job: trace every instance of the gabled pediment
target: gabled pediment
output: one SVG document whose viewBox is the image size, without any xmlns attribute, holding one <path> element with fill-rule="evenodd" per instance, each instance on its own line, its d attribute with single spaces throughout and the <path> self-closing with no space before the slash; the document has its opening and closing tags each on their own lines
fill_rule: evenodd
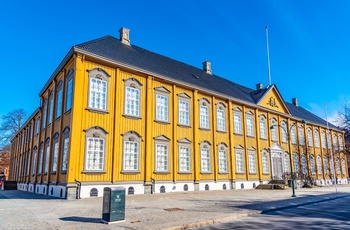
<svg viewBox="0 0 350 230">
<path fill-rule="evenodd" d="M 284 151 L 284 150 L 279 144 L 275 143 L 269 148 L 271 152 L 272 151 Z"/>
<path fill-rule="evenodd" d="M 254 99 L 256 102 L 256 104 L 262 107 L 272 110 L 274 110 L 281 113 L 290 114 L 290 112 L 282 97 L 277 88 L 275 85 L 272 85 L 267 88 L 252 92 L 251 94 Z"/>
</svg>

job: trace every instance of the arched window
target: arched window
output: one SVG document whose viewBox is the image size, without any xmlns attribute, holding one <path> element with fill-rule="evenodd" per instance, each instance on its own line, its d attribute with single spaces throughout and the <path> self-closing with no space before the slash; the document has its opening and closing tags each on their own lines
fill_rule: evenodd
<svg viewBox="0 0 350 230">
<path fill-rule="evenodd" d="M 242 146 L 239 146 L 235 147 L 236 164 L 236 172 L 239 173 L 244 173 L 244 150 Z"/>
<path fill-rule="evenodd" d="M 265 149 L 263 150 L 262 151 L 262 168 L 263 174 L 268 174 L 270 173 L 269 166 L 269 154 Z"/>
<path fill-rule="evenodd" d="M 191 143 L 188 139 L 184 138 L 179 140 L 178 139 L 178 144 L 179 166 L 179 173 L 187 173 L 191 172 L 191 154 L 190 149 Z"/>
<path fill-rule="evenodd" d="M 179 125 L 186 126 L 190 126 L 190 96 L 189 96 L 185 93 L 180 93 L 182 94 L 178 94 L 178 101 L 179 119 Z"/>
<path fill-rule="evenodd" d="M 169 143 L 170 139 L 163 135 L 159 136 L 154 138 L 155 144 L 155 172 L 169 172 Z"/>
<path fill-rule="evenodd" d="M 57 118 L 61 116 L 62 108 L 62 91 L 63 85 L 62 81 L 59 81 L 58 85 L 57 86 L 57 92 L 56 97 L 57 95 L 56 104 L 56 114 L 55 118 Z"/>
<path fill-rule="evenodd" d="M 216 105 L 217 113 L 217 130 L 223 132 L 227 131 L 226 130 L 226 106 L 221 102 Z"/>
<path fill-rule="evenodd" d="M 234 133 L 237 134 L 242 134 L 242 112 L 238 107 L 236 109 L 235 107 L 233 114 L 234 112 Z"/>
<path fill-rule="evenodd" d="M 43 108 L 42 115 L 43 113 L 42 120 L 42 128 L 43 130 L 46 126 L 46 119 L 47 115 L 46 117 L 47 111 L 47 106 L 48 102 L 47 99 L 44 99 L 43 104 Z"/>
<path fill-rule="evenodd" d="M 306 155 L 304 154 L 301 155 L 302 170 L 303 175 L 307 175 L 308 171 L 307 173 L 307 162 Z"/>
<path fill-rule="evenodd" d="M 321 133 L 321 140 L 322 148 L 324 148 L 325 150 L 326 146 L 326 142 L 325 133 L 323 130 Z"/>
<path fill-rule="evenodd" d="M 203 98 L 199 100 L 200 117 L 199 126 L 199 127 L 203 129 L 208 129 L 210 128 L 209 123 L 209 111 L 210 111 L 209 107 L 210 103 L 206 98 Z"/>
<path fill-rule="evenodd" d="M 292 144 L 297 144 L 297 141 L 296 128 L 294 125 L 291 129 L 291 138 Z"/>
<path fill-rule="evenodd" d="M 59 149 L 59 134 L 57 133 L 55 133 L 54 138 L 53 152 L 52 161 L 52 170 L 51 168 L 52 173 L 56 173 L 57 169 L 57 164 Z"/>
<path fill-rule="evenodd" d="M 274 118 L 272 118 L 270 122 L 271 122 L 270 125 L 271 128 L 272 126 L 271 133 L 271 140 L 274 141 L 278 141 L 278 130 L 276 130 L 280 127 L 277 126 L 277 120 Z"/>
<path fill-rule="evenodd" d="M 317 158 L 317 167 L 318 175 L 322 175 L 323 171 L 322 173 L 322 160 L 320 155 L 318 155 Z"/>
<path fill-rule="evenodd" d="M 299 138 L 299 144 L 302 146 L 306 145 L 305 144 L 304 130 L 303 126 L 299 126 L 298 128 Z"/>
<path fill-rule="evenodd" d="M 55 92 L 51 91 L 49 97 L 49 105 L 48 120 L 48 124 L 51 124 L 52 122 L 53 115 L 54 101 L 54 93 Z"/>
<path fill-rule="evenodd" d="M 254 120 L 253 116 L 254 116 L 253 112 L 249 111 L 247 112 L 246 113 L 246 132 L 247 136 L 254 137 Z"/>
<path fill-rule="evenodd" d="M 200 143 L 201 159 L 201 172 L 204 173 L 210 173 L 211 171 L 211 145 L 208 141 L 204 141 Z"/>
<path fill-rule="evenodd" d="M 89 88 L 88 109 L 91 110 L 95 110 L 106 111 L 107 109 L 108 84 L 108 82 L 110 75 L 106 72 L 103 70 L 99 68 L 94 68 L 96 69 L 88 70 L 89 80 Z"/>
<path fill-rule="evenodd" d="M 340 134 L 338 137 L 339 146 L 339 150 L 342 151 L 343 149 L 343 144 L 342 137 Z"/>
<path fill-rule="evenodd" d="M 291 170 L 290 172 L 290 163 L 289 154 L 290 153 L 286 152 L 284 154 L 284 169 L 287 174 L 290 174 Z"/>
<path fill-rule="evenodd" d="M 308 128 L 307 131 L 308 142 L 308 146 L 311 147 L 313 146 L 312 132 L 311 128 Z"/>
<path fill-rule="evenodd" d="M 259 124 L 260 130 L 260 138 L 262 139 L 266 139 L 267 137 L 266 121 L 266 117 L 264 115 L 260 115 L 259 122 L 260 126 Z"/>
<path fill-rule="evenodd" d="M 337 139 L 338 139 L 335 133 L 333 136 L 333 147 L 336 152 L 338 149 Z"/>
<path fill-rule="evenodd" d="M 344 157 L 341 161 L 341 165 L 342 173 L 345 177 L 346 174 L 346 166 Z"/>
<path fill-rule="evenodd" d="M 287 129 L 288 129 L 286 121 L 282 121 L 281 124 L 282 129 L 281 127 L 282 137 L 282 142 L 285 143 L 287 142 Z"/>
<path fill-rule="evenodd" d="M 33 149 L 33 155 L 32 162 L 32 166 L 31 170 L 32 168 L 31 174 L 34 175 L 36 170 L 36 165 L 37 159 L 36 161 L 37 155 L 37 147 L 36 145 Z"/>
<path fill-rule="evenodd" d="M 66 88 L 66 96 L 65 111 L 66 111 L 70 110 L 72 106 L 73 92 L 73 78 L 74 72 L 72 69 L 68 71 L 66 79 L 67 79 Z"/>
<path fill-rule="evenodd" d="M 336 171 L 337 175 L 341 174 L 339 158 L 338 156 L 336 159 Z"/>
<path fill-rule="evenodd" d="M 62 132 L 63 133 L 63 137 L 62 150 L 62 157 L 61 172 L 64 173 L 67 171 L 68 165 L 69 146 L 70 132 L 70 131 L 69 127 L 65 127 Z"/>
<path fill-rule="evenodd" d="M 300 171 L 299 158 L 298 153 L 296 153 L 292 154 L 294 155 L 294 172 L 296 173 L 300 173 Z"/>
<path fill-rule="evenodd" d="M 141 136 L 137 133 L 133 131 L 132 131 L 125 133 L 123 136 L 123 171 L 132 171 L 136 172 L 139 171 L 140 157 L 140 144 Z"/>
<path fill-rule="evenodd" d="M 218 165 L 219 171 L 219 173 L 226 173 L 228 172 L 227 155 L 227 145 L 225 143 L 222 143 L 218 144 L 218 161 L 219 167 Z"/>
<path fill-rule="evenodd" d="M 328 158 L 327 156 L 324 156 L 323 161 L 324 159 L 324 169 L 325 175 L 328 175 L 329 173 L 329 168 L 328 161 L 329 163 Z"/>
<path fill-rule="evenodd" d="M 316 170 L 315 163 L 314 155 L 311 154 L 309 157 L 310 163 L 310 170 L 312 175 L 315 175 L 316 174 Z"/>
<path fill-rule="evenodd" d="M 319 137 L 319 133 L 317 129 L 315 129 L 314 132 L 314 137 L 315 147 L 319 148 L 320 146 Z"/>
<path fill-rule="evenodd" d="M 103 171 L 104 169 L 105 164 L 106 142 L 106 138 L 108 133 L 103 129 L 101 127 L 95 126 L 96 127 L 92 127 L 87 130 L 85 130 L 86 134 L 86 138 L 85 159 L 85 166 L 84 171 L 92 171 L 90 172 L 99 171 Z"/>
</svg>

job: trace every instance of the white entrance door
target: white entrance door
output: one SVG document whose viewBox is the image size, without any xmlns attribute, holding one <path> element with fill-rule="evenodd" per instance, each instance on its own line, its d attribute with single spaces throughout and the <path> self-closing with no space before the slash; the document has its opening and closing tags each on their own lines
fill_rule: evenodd
<svg viewBox="0 0 350 230">
<path fill-rule="evenodd" d="M 283 154 L 283 148 L 277 144 L 275 143 L 271 148 L 270 146 L 271 159 L 272 175 L 272 179 L 275 180 L 280 180 L 284 179 L 284 175 Z"/>
</svg>

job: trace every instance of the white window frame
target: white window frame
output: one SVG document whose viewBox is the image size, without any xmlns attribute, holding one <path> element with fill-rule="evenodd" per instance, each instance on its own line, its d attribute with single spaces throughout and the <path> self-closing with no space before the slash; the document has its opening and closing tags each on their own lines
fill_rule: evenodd
<svg viewBox="0 0 350 230">
<path fill-rule="evenodd" d="M 324 131 L 322 131 L 321 134 L 321 138 L 322 148 L 325 149 L 327 148 L 326 141 L 326 135 Z"/>
<path fill-rule="evenodd" d="M 327 134 L 327 143 L 328 149 L 332 149 L 331 142 L 332 144 L 331 139 L 331 135 L 329 131 Z"/>
<path fill-rule="evenodd" d="M 345 177 L 346 173 L 346 167 L 345 160 L 343 157 L 341 160 L 341 165 L 342 175 L 344 175 Z"/>
<path fill-rule="evenodd" d="M 313 147 L 313 137 L 311 128 L 308 128 L 307 131 L 308 145 L 309 147 Z"/>
<path fill-rule="evenodd" d="M 211 173 L 211 146 L 209 142 L 205 141 L 204 141 L 200 143 L 201 162 L 201 173 Z"/>
<path fill-rule="evenodd" d="M 320 143 L 319 132 L 316 128 L 314 131 L 314 138 L 315 146 L 316 148 L 320 148 Z"/>
<path fill-rule="evenodd" d="M 44 146 L 43 142 L 42 142 L 39 149 L 39 155 L 38 162 L 37 175 L 40 175 L 42 172 L 43 159 L 44 151 Z"/>
<path fill-rule="evenodd" d="M 308 174 L 307 165 L 307 161 L 306 154 L 301 154 L 301 159 L 302 169 L 302 173 L 303 175 L 307 175 Z"/>
<path fill-rule="evenodd" d="M 323 172 L 322 167 L 322 159 L 320 155 L 318 155 L 316 159 L 317 159 L 317 167 L 318 175 L 322 175 Z"/>
<path fill-rule="evenodd" d="M 301 146 L 305 146 L 305 139 L 304 130 L 303 126 L 298 126 L 299 143 Z"/>
<path fill-rule="evenodd" d="M 325 175 L 329 175 L 329 160 L 327 156 L 325 156 L 323 157 L 324 167 L 324 171 Z"/>
<path fill-rule="evenodd" d="M 249 112 L 247 112 L 246 115 L 246 132 L 248 137 L 254 137 L 254 122 L 253 113 Z"/>
<path fill-rule="evenodd" d="M 245 170 L 244 161 L 244 149 L 240 146 L 239 146 L 235 148 L 235 152 L 236 166 L 236 173 L 245 173 L 244 170 Z"/>
<path fill-rule="evenodd" d="M 296 173 L 300 173 L 300 168 L 299 157 L 298 153 L 294 153 L 293 155 L 294 171 Z"/>
<path fill-rule="evenodd" d="M 200 114 L 199 127 L 202 129 L 210 129 L 210 102 L 205 98 L 203 98 L 199 100 L 199 116 Z"/>
<path fill-rule="evenodd" d="M 255 149 L 251 148 L 249 148 L 248 151 L 248 156 L 249 172 L 251 174 L 256 174 L 257 170 L 256 163 L 256 153 Z"/>
<path fill-rule="evenodd" d="M 336 152 L 338 149 L 338 145 L 337 141 L 338 139 L 336 134 L 334 134 L 333 137 L 333 148 Z"/>
<path fill-rule="evenodd" d="M 191 173 L 191 143 L 188 139 L 184 138 L 179 140 L 178 141 L 178 153 L 179 159 L 178 157 L 179 162 L 178 163 L 178 167 L 179 173 Z"/>
<path fill-rule="evenodd" d="M 54 173 L 56 173 L 57 169 L 58 160 L 59 146 L 59 135 L 57 132 L 54 136 L 53 151 L 52 164 L 52 168 L 51 172 Z"/>
<path fill-rule="evenodd" d="M 85 151 L 85 156 L 84 171 L 87 172 L 103 172 L 105 169 L 106 147 L 107 133 L 104 129 L 100 128 L 102 127 L 94 126 L 85 131 L 86 132 Z"/>
<path fill-rule="evenodd" d="M 237 109 L 235 109 L 233 113 L 234 113 L 234 133 L 237 134 L 242 134 L 242 114 L 241 110 Z"/>
<path fill-rule="evenodd" d="M 125 133 L 123 136 L 123 172 L 139 172 L 140 168 L 140 154 L 141 148 L 140 144 L 141 140 L 141 136 L 137 133 L 133 131 L 132 131 Z"/>
<path fill-rule="evenodd" d="M 95 69 L 88 70 L 89 83 L 88 104 L 88 110 L 91 111 L 100 111 L 104 112 L 108 110 L 108 91 L 109 85 L 108 83 L 110 75 L 102 69 L 98 68 L 93 68 Z"/>
<path fill-rule="evenodd" d="M 156 87 L 155 90 L 156 106 L 155 104 L 156 110 L 156 121 L 167 122 L 169 121 L 169 105 L 170 107 L 169 101 L 169 97 L 170 91 L 168 90 L 164 87 Z"/>
<path fill-rule="evenodd" d="M 316 175 L 316 172 L 315 159 L 313 154 L 312 153 L 309 157 L 310 163 L 310 169 L 311 175 Z"/>
<path fill-rule="evenodd" d="M 226 106 L 222 103 L 221 102 L 216 105 L 217 113 L 217 130 L 221 132 L 226 132 Z"/>
<path fill-rule="evenodd" d="M 262 173 L 264 174 L 268 174 L 270 173 L 269 164 L 269 153 L 265 150 L 263 150 L 262 153 Z"/>
<path fill-rule="evenodd" d="M 63 173 L 67 172 L 68 166 L 69 159 L 68 161 L 69 155 L 69 149 L 70 135 L 70 131 L 69 127 L 65 127 L 62 132 L 63 134 L 62 151 L 61 149 L 62 155 L 61 172 Z"/>
<path fill-rule="evenodd" d="M 190 126 L 190 98 L 187 94 L 183 93 L 179 94 L 178 95 L 178 124 L 182 126 Z"/>
<path fill-rule="evenodd" d="M 291 129 L 291 138 L 292 144 L 296 145 L 297 143 L 297 137 L 296 130 L 296 126 L 293 126 Z"/>
<path fill-rule="evenodd" d="M 342 151 L 343 149 L 343 144 L 342 137 L 340 134 L 338 137 L 339 146 L 339 150 Z"/>
<path fill-rule="evenodd" d="M 284 169 L 285 173 L 290 174 L 291 172 L 290 167 L 291 169 L 290 164 L 289 153 L 287 152 L 284 153 L 284 159 L 283 157 L 284 163 L 283 161 L 284 167 Z"/>
<path fill-rule="evenodd" d="M 170 162 L 169 153 L 169 145 L 170 139 L 166 137 L 163 135 L 159 136 L 154 138 L 155 146 L 155 172 L 169 173 Z"/>
<path fill-rule="evenodd" d="M 36 160 L 37 156 L 37 149 L 36 145 L 33 149 L 33 153 L 32 164 L 31 174 L 34 175 L 35 175 L 36 169 L 37 158 Z"/>
<path fill-rule="evenodd" d="M 228 162 L 227 145 L 224 143 L 220 143 L 218 146 L 218 169 L 219 173 L 228 173 Z"/>
<path fill-rule="evenodd" d="M 124 110 L 124 114 L 127 118 L 128 116 L 132 117 L 136 117 L 138 118 L 140 117 L 141 109 L 141 89 L 142 85 L 137 79 L 133 78 L 128 78 L 130 79 L 125 80 L 125 93 Z"/>
<path fill-rule="evenodd" d="M 47 113 L 48 99 L 45 98 L 43 102 L 43 110 L 42 114 L 43 112 L 42 121 L 42 127 L 41 127 L 42 129 L 46 128 L 46 123 Z"/>
<path fill-rule="evenodd" d="M 260 133 L 260 138 L 263 139 L 267 139 L 267 132 L 266 121 L 266 117 L 264 115 L 260 115 L 259 121 Z"/>
<path fill-rule="evenodd" d="M 45 157 L 44 168 L 43 173 L 46 174 L 48 173 L 49 164 L 50 156 L 50 138 L 47 138 L 46 143 L 45 153 Z"/>
<path fill-rule="evenodd" d="M 335 163 L 336 167 L 336 174 L 339 175 L 341 174 L 340 164 L 340 160 L 339 157 L 336 157 L 336 165 Z"/>
<path fill-rule="evenodd" d="M 49 104 L 48 119 L 48 124 L 49 126 L 52 122 L 53 118 L 54 100 L 54 93 L 52 90 L 49 95 Z"/>
<path fill-rule="evenodd" d="M 270 127 L 272 127 L 271 132 L 271 139 L 273 142 L 277 142 L 278 140 L 278 129 L 279 127 L 277 125 L 277 120 L 275 118 L 271 118 L 270 123 Z"/>
<path fill-rule="evenodd" d="M 39 135 L 38 134 L 40 130 L 40 117 L 38 117 L 37 119 L 36 117 L 35 131 L 35 135 Z"/>
</svg>

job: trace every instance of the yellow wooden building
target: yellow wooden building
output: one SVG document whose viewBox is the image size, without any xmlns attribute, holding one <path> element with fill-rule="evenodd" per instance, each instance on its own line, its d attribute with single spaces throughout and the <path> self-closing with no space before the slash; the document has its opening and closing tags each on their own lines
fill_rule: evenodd
<svg viewBox="0 0 350 230">
<path fill-rule="evenodd" d="M 291 165 L 299 183 L 307 179 L 318 185 L 331 184 L 334 177 L 340 183 L 347 183 L 347 165 L 343 151 L 344 136 L 342 131 L 320 118 L 299 106 L 296 97 L 292 103 L 285 102 L 275 85 L 264 87 L 258 83 L 254 89 L 239 85 L 211 72 L 211 62 L 205 61 L 200 69 L 130 44 L 129 29 L 120 28 L 120 39 L 107 36 L 72 47 L 39 93 L 41 104 L 11 140 L 11 159 L 9 180 L 17 181 L 18 189 L 68 199 L 102 196 L 103 187 L 124 186 L 128 194 L 136 194 L 209 190 L 250 189 L 273 180 L 286 180 L 290 177 Z M 289 151 L 293 160 L 289 161 Z"/>
</svg>

